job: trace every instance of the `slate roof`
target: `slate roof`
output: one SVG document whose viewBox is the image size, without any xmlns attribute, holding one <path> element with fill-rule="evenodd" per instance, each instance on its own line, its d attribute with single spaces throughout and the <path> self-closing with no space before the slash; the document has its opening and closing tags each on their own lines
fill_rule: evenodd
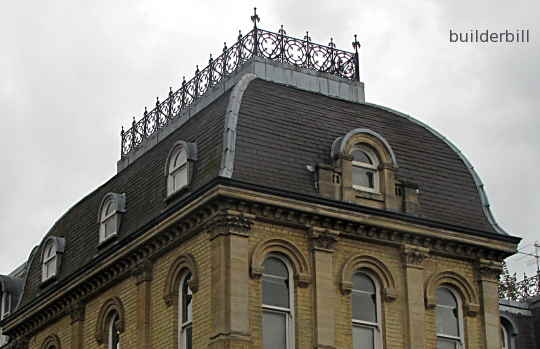
<svg viewBox="0 0 540 349">
<path fill-rule="evenodd" d="M 483 211 L 479 192 L 470 172 L 456 151 L 429 130 L 393 112 L 371 105 L 348 102 L 262 80 L 257 78 L 249 84 L 243 96 L 238 118 L 234 172 L 230 180 L 321 199 L 314 187 L 312 174 L 306 170 L 306 165 L 330 161 L 330 146 L 335 139 L 356 128 L 368 128 L 382 135 L 393 148 L 399 165 L 398 178 L 418 184 L 421 190 L 419 217 L 446 224 L 496 234 Z M 207 185 L 219 175 L 222 154 L 225 117 L 230 89 L 115 176 L 80 201 L 55 223 L 48 234 L 65 238 L 65 250 L 61 269 L 56 282 L 46 287 L 41 286 L 40 248 L 31 255 L 21 305 L 27 304 L 85 266 L 91 265 L 92 261 L 108 249 L 98 248 L 98 208 L 104 195 L 110 192 L 127 193 L 127 212 L 123 215 L 118 241 L 142 229 L 167 210 L 166 193 L 165 160 L 170 149 L 177 140 L 197 143 L 198 157 L 193 183 L 185 197 Z"/>
</svg>

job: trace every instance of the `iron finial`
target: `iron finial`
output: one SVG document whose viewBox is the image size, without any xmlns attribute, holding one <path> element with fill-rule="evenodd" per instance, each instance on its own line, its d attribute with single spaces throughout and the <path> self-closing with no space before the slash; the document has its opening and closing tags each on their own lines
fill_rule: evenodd
<svg viewBox="0 0 540 349">
<path fill-rule="evenodd" d="M 224 43 L 223 52 L 227 51 L 228 47 L 227 49 L 227 45 L 225 41 Z"/>
<path fill-rule="evenodd" d="M 240 29 L 239 31 L 238 40 L 239 42 L 242 38 L 242 33 Z"/>
<path fill-rule="evenodd" d="M 257 12 L 257 8 L 255 6 L 254 8 L 254 15 L 251 16 L 251 20 L 254 24 L 254 29 L 257 29 L 257 22 L 261 21 L 260 20 L 259 15 L 258 17 L 256 10 Z"/>
<path fill-rule="evenodd" d="M 353 48 L 354 48 L 356 53 L 358 53 L 358 50 L 360 47 L 361 46 L 358 40 L 357 39 L 357 34 L 354 34 L 354 41 L 352 43 Z"/>
<path fill-rule="evenodd" d="M 170 97 L 173 93 L 172 86 L 170 86 L 169 89 L 169 95 Z"/>
<path fill-rule="evenodd" d="M 132 125 L 133 125 L 133 129 L 135 129 L 136 124 L 136 120 L 134 116 L 133 118 Z"/>
<path fill-rule="evenodd" d="M 310 42 L 311 38 L 309 35 L 309 33 L 310 32 L 306 31 L 306 35 L 304 36 L 304 40 L 308 42 Z"/>
<path fill-rule="evenodd" d="M 186 83 L 185 75 L 184 77 L 183 75 L 182 87 L 184 87 Z"/>
<path fill-rule="evenodd" d="M 211 65 L 213 61 L 212 53 L 210 53 L 209 58 L 209 65 Z"/>
<path fill-rule="evenodd" d="M 124 128 L 122 124 L 121 129 L 121 136 L 124 137 Z"/>
<path fill-rule="evenodd" d="M 286 31 L 284 29 L 282 24 L 280 28 L 278 31 L 279 34 L 282 35 L 286 35 Z"/>
<path fill-rule="evenodd" d="M 195 74 L 199 74 L 199 68 L 197 64 L 196 66 L 196 70 Z"/>
<path fill-rule="evenodd" d="M 333 39 L 332 36 L 328 45 L 329 47 L 334 48 L 336 47 L 335 42 L 334 44 Z"/>
<path fill-rule="evenodd" d="M 156 107 L 159 107 L 160 101 L 159 102 L 159 97 L 156 97 Z"/>
</svg>

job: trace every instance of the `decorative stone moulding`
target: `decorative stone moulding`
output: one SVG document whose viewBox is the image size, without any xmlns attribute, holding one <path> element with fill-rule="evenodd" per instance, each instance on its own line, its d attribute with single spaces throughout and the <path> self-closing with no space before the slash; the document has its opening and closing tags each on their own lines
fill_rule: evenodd
<svg viewBox="0 0 540 349">
<path fill-rule="evenodd" d="M 474 288 L 466 278 L 452 271 L 445 271 L 436 273 L 431 276 L 426 283 L 425 290 L 425 297 L 426 307 L 431 309 L 436 307 L 437 303 L 436 292 L 437 288 L 443 285 L 450 286 L 458 292 L 462 298 L 465 312 L 469 316 L 476 316 L 480 309 L 479 298 Z"/>
<path fill-rule="evenodd" d="M 108 333 L 109 329 L 108 322 L 111 315 L 115 313 L 118 314 L 119 320 L 119 325 L 118 329 L 120 333 L 123 333 L 125 329 L 125 312 L 124 307 L 121 301 L 118 297 L 113 297 L 105 302 L 102 306 L 99 312 L 97 320 L 96 331 L 95 335 L 97 343 L 101 344 L 105 343 L 105 342 L 108 337 Z"/>
<path fill-rule="evenodd" d="M 163 298 L 167 306 L 173 305 L 178 299 L 179 285 L 182 278 L 187 272 L 191 273 L 191 279 L 189 282 L 189 286 L 193 293 L 197 292 L 199 288 L 199 270 L 198 265 L 193 255 L 187 253 L 179 256 L 170 266 L 166 280 L 165 285 Z"/>
<path fill-rule="evenodd" d="M 375 276 L 381 284 L 383 289 L 383 296 L 385 301 L 395 301 L 398 297 L 398 293 L 396 289 L 396 285 L 395 280 L 391 272 L 382 261 L 374 257 L 366 255 L 354 255 L 345 262 L 342 268 L 340 285 L 342 293 L 346 295 L 350 294 L 352 290 L 352 277 L 355 272 L 365 270 L 369 272 Z"/>
<path fill-rule="evenodd" d="M 287 240 L 275 238 L 271 238 L 260 242 L 251 253 L 251 263 L 250 268 L 252 277 L 257 279 L 261 277 L 264 271 L 263 264 L 267 256 L 271 253 L 281 254 L 289 260 L 292 266 L 296 282 L 299 287 L 307 287 L 311 282 L 312 278 L 311 267 L 306 258 L 297 246 Z"/>
</svg>

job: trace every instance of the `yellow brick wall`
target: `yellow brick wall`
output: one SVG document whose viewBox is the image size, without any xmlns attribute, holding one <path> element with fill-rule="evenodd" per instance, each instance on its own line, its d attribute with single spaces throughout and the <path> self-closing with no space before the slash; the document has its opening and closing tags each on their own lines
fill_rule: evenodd
<svg viewBox="0 0 540 349">
<path fill-rule="evenodd" d="M 168 307 L 163 298 L 166 279 L 170 266 L 177 257 L 185 253 L 191 253 L 198 263 L 200 276 L 198 292 L 193 295 L 193 322 L 194 348 L 201 349 L 208 347 L 212 329 L 212 308 L 210 243 L 208 234 L 202 233 L 172 251 L 162 256 L 154 263 L 151 287 L 151 340 L 153 348 L 174 348 L 177 335 L 174 306 Z M 385 264 L 394 277 L 398 296 L 396 301 L 382 303 L 384 347 L 390 349 L 406 348 L 407 336 L 407 308 L 405 292 L 404 266 L 401 257 L 401 247 L 354 240 L 341 239 L 336 246 L 334 257 L 334 264 L 336 291 L 336 348 L 352 348 L 351 305 L 351 297 L 342 294 L 339 285 L 343 265 L 352 255 L 363 254 L 377 258 Z M 136 348 L 137 328 L 137 289 L 134 277 L 129 277 L 88 302 L 86 306 L 86 316 L 83 327 L 84 337 L 84 348 L 93 349 L 99 348 L 95 338 L 97 317 L 102 304 L 112 297 L 118 297 L 123 303 L 126 316 L 125 331 L 121 336 L 122 348 Z M 314 315 L 313 282 L 304 288 L 295 287 L 295 331 L 297 349 L 312 349 L 314 345 Z M 289 241 L 299 248 L 309 263 L 313 262 L 310 246 L 305 230 L 286 228 L 273 224 L 257 222 L 253 226 L 249 238 L 249 247 L 251 252 L 259 242 L 268 238 L 281 238 Z M 424 279 L 437 272 L 449 270 L 463 275 L 473 286 L 478 296 L 480 292 L 472 263 L 461 260 L 432 256 L 425 261 Z M 251 339 L 254 348 L 262 348 L 261 287 L 261 280 L 249 278 L 249 300 Z M 38 348 L 47 336 L 54 333 L 60 338 L 63 348 L 71 348 L 71 332 L 70 317 L 66 316 L 52 325 L 42 330 L 30 340 L 30 349 Z M 482 326 L 481 313 L 473 317 L 465 317 L 466 325 L 467 349 L 483 349 Z M 435 310 L 426 309 L 425 322 L 426 349 L 436 349 L 435 326 Z"/>
<path fill-rule="evenodd" d="M 70 316 L 64 316 L 53 324 L 47 327 L 31 338 L 29 344 L 29 349 L 39 349 L 42 345 L 45 339 L 50 335 L 57 335 L 63 348 L 70 348 L 71 344 L 71 327 L 70 325 L 71 321 Z"/>
</svg>

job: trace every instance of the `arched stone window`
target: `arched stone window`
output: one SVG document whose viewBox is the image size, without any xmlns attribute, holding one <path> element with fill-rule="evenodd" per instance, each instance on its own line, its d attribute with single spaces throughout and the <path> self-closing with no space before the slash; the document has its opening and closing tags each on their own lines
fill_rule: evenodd
<svg viewBox="0 0 540 349">
<path fill-rule="evenodd" d="M 65 240 L 62 238 L 50 236 L 44 240 L 43 245 L 41 260 L 42 268 L 42 283 L 56 277 L 60 269 L 61 263 L 61 256 L 64 252 Z"/>
<path fill-rule="evenodd" d="M 437 289 L 436 294 L 437 299 L 436 310 L 437 349 L 460 349 L 464 348 L 464 335 L 463 316 L 461 296 L 452 288 L 444 285 Z"/>
<path fill-rule="evenodd" d="M 120 229 L 121 220 L 122 214 L 126 211 L 125 207 L 126 203 L 126 194 L 109 193 L 104 196 L 100 205 L 98 219 L 100 225 L 99 232 L 99 242 L 101 243 L 117 235 Z"/>
<path fill-rule="evenodd" d="M 197 157 L 197 148 L 195 143 L 189 143 L 182 141 L 178 141 L 172 148 L 168 156 L 166 164 L 167 188 L 167 196 L 170 196 L 189 186 L 193 173 L 193 164 Z"/>
<path fill-rule="evenodd" d="M 502 349 L 516 349 L 517 347 L 515 341 L 518 334 L 517 329 L 514 323 L 510 319 L 505 316 L 501 316 L 501 345 Z"/>
<path fill-rule="evenodd" d="M 61 349 L 61 345 L 59 337 L 56 335 L 48 335 L 50 336 L 46 337 L 41 346 L 40 349 Z"/>
<path fill-rule="evenodd" d="M 100 344 L 106 344 L 108 349 L 121 349 L 121 335 L 124 331 L 125 327 L 125 313 L 123 305 L 119 298 L 113 297 L 103 304 L 98 315 L 96 330 L 96 341 Z"/>
<path fill-rule="evenodd" d="M 191 273 L 187 272 L 184 276 L 180 284 L 179 295 L 180 298 L 178 303 L 179 307 L 178 311 L 179 317 L 178 321 L 179 325 L 179 348 L 184 349 L 192 349 L 192 292 L 189 283 L 191 279 Z"/>
<path fill-rule="evenodd" d="M 352 278 L 352 287 L 351 294 L 352 304 L 353 348 L 372 349 L 379 349 L 383 347 L 381 321 L 382 323 L 381 304 L 381 290 L 378 281 L 368 272 L 361 270 L 355 273 Z"/>
<path fill-rule="evenodd" d="M 262 309 L 263 345 L 264 349 L 290 349 L 294 347 L 294 284 L 291 279 L 292 269 L 289 260 L 280 254 L 269 254 L 263 265 L 264 270 L 262 276 L 262 292 L 263 296 Z"/>
</svg>

